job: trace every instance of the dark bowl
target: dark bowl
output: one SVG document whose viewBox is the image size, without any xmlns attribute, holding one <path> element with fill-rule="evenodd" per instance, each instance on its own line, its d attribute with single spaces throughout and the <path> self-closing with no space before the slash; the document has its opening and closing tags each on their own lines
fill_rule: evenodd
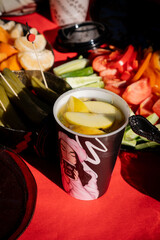
<svg viewBox="0 0 160 240">
<path fill-rule="evenodd" d="M 33 216 L 36 204 L 37 194 L 37 186 L 34 177 L 25 163 L 21 157 L 10 149 L 0 145 L 0 191 L 1 195 L 0 202 L 1 202 L 0 207 L 1 211 L 0 216 L 0 239 L 8 239 L 13 240 L 18 238 L 25 230 L 28 226 Z"/>
<path fill-rule="evenodd" d="M 130 185 L 139 191 L 154 198 L 159 201 L 160 201 L 160 193 L 159 189 L 160 183 L 160 147 L 155 148 L 151 149 L 141 150 L 137 150 L 124 148 L 122 147 L 120 151 L 119 156 L 121 163 L 121 174 L 124 180 Z"/>
</svg>

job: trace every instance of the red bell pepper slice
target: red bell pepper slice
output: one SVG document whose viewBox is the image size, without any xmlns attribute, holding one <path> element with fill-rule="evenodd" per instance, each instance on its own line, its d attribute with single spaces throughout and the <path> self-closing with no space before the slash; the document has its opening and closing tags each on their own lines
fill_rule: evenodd
<svg viewBox="0 0 160 240">
<path fill-rule="evenodd" d="M 138 69 L 138 60 L 136 60 L 137 56 L 137 51 L 133 51 L 132 55 L 129 61 L 127 61 L 127 71 L 132 71 Z"/>
<path fill-rule="evenodd" d="M 131 45 L 129 45 L 126 51 L 119 60 L 118 60 L 112 64 L 113 69 L 114 68 L 116 68 L 121 72 L 123 72 L 124 68 L 123 67 L 130 59 L 134 51 L 134 47 Z"/>
<path fill-rule="evenodd" d="M 121 76 L 120 79 L 123 80 L 128 81 L 131 77 L 131 73 L 128 71 L 124 71 Z"/>
</svg>

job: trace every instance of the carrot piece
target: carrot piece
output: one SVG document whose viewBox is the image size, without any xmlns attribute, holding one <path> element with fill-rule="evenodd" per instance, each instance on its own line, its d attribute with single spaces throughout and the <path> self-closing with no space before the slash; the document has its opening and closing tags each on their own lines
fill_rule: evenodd
<svg viewBox="0 0 160 240">
<path fill-rule="evenodd" d="M 160 65 L 159 61 L 160 55 L 160 51 L 157 51 L 153 53 L 151 59 L 147 68 L 144 72 L 143 76 L 148 77 L 150 80 L 150 84 L 152 88 L 152 90 L 156 95 L 160 96 Z"/>
<path fill-rule="evenodd" d="M 132 79 L 131 82 L 134 82 L 140 79 L 140 78 L 148 66 L 149 63 L 152 55 L 152 52 L 148 52 L 148 53 L 143 62 L 140 66 L 137 72 Z"/>
<path fill-rule="evenodd" d="M 160 51 L 157 51 L 153 53 L 149 64 L 151 68 L 152 67 L 155 71 L 156 70 L 160 71 L 160 61 L 159 63 L 160 55 Z"/>
</svg>

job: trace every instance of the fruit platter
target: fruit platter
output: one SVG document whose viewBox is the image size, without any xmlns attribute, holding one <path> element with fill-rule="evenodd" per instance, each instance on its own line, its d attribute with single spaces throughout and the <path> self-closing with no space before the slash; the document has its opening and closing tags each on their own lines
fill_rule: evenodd
<svg viewBox="0 0 160 240">
<path fill-rule="evenodd" d="M 54 56 L 51 45 L 47 41 L 43 35 L 38 32 L 36 28 L 30 28 L 26 25 L 21 24 L 14 21 L 0 20 L 0 71 L 7 67 L 11 70 L 19 70 L 23 69 L 28 70 L 32 70 L 39 69 L 39 64 L 38 64 L 36 56 L 34 52 L 34 47 L 38 55 L 39 61 L 41 65 L 42 70 L 45 71 L 49 70 L 53 66 L 54 60 Z M 30 33 L 31 34 L 35 34 L 36 38 L 34 42 L 34 46 L 33 46 L 32 42 L 27 40 L 26 36 L 28 32 L 28 28 Z"/>
</svg>

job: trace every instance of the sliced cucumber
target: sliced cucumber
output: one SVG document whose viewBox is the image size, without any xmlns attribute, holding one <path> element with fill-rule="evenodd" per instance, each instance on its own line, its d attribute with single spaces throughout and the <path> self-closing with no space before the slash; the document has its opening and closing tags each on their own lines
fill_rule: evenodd
<svg viewBox="0 0 160 240">
<path fill-rule="evenodd" d="M 62 78 L 73 77 L 88 76 L 94 73 L 93 68 L 91 66 L 81 69 L 69 72 L 66 73 L 61 75 Z"/>
<path fill-rule="evenodd" d="M 69 85 L 73 88 L 81 87 L 89 84 L 98 82 L 102 80 L 103 79 L 99 76 L 87 76 L 85 77 L 70 77 L 65 79 Z"/>
<path fill-rule="evenodd" d="M 148 148 L 153 148 L 157 146 L 160 146 L 160 144 L 159 144 L 155 142 L 149 141 L 144 143 L 138 144 L 136 145 L 135 148 L 137 150 Z"/>
<path fill-rule="evenodd" d="M 124 139 L 126 140 L 130 140 L 129 141 L 137 138 L 138 137 L 139 137 L 139 135 L 137 135 L 130 127 L 125 131 L 124 135 Z M 155 113 L 153 113 L 147 117 L 147 120 L 153 124 L 154 125 L 159 119 L 158 115 Z M 146 141 L 149 141 L 145 138 L 140 136 L 141 140 L 142 139 Z"/>
<path fill-rule="evenodd" d="M 100 88 L 104 88 L 104 82 L 102 81 L 99 81 L 92 83 L 85 85 L 85 86 L 86 87 L 93 87 Z M 83 87 L 84 85 L 82 86 L 80 87 Z"/>
<path fill-rule="evenodd" d="M 122 145 L 126 145 L 134 147 L 134 149 L 138 150 L 148 148 L 153 148 L 157 146 L 160 146 L 160 144 L 156 143 L 157 142 L 149 141 L 148 139 L 138 135 L 134 133 L 130 126 L 128 125 L 125 130 L 122 141 Z M 153 113 L 147 117 L 148 121 L 149 121 L 154 125 L 160 130 L 160 124 L 156 124 L 156 123 L 159 119 L 158 115 L 155 113 Z"/>
<path fill-rule="evenodd" d="M 89 60 L 85 58 L 81 58 L 79 59 L 73 60 L 60 65 L 60 66 L 54 68 L 53 71 L 55 75 L 59 76 L 66 73 L 77 70 L 85 68 L 89 63 Z"/>
<path fill-rule="evenodd" d="M 135 147 L 137 142 L 136 140 L 126 141 L 123 137 L 122 141 L 122 145 L 127 145 L 128 146 Z"/>
<path fill-rule="evenodd" d="M 158 129 L 159 131 L 160 129 L 160 123 L 155 125 Z"/>
<path fill-rule="evenodd" d="M 136 139 L 138 137 L 139 137 L 136 133 L 135 134 L 131 128 L 130 127 L 127 131 L 126 130 L 124 134 L 124 138 L 127 142 L 127 140 L 130 141 Z"/>
<path fill-rule="evenodd" d="M 155 125 L 158 120 L 159 120 L 159 116 L 155 113 L 151 113 L 153 114 L 150 114 L 147 118 L 148 121 L 154 125 Z"/>
</svg>

